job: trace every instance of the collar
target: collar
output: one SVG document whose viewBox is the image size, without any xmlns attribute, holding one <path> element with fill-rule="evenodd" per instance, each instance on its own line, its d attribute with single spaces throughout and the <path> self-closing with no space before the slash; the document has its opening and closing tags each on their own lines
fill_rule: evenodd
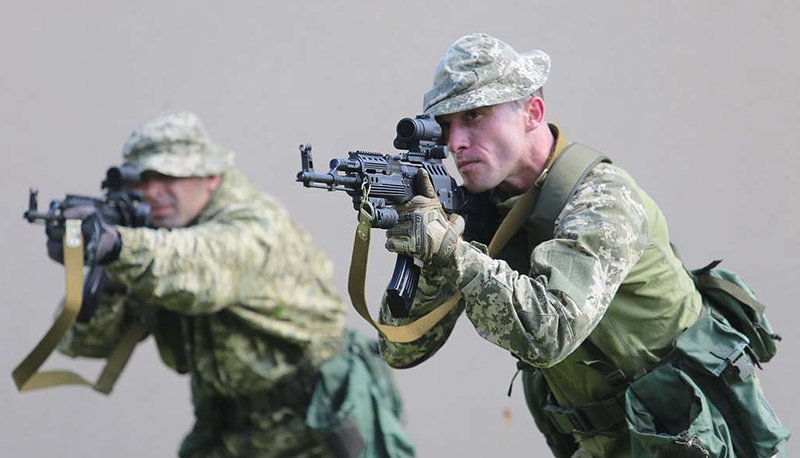
<svg viewBox="0 0 800 458">
<path fill-rule="evenodd" d="M 186 226 L 191 226 L 211 220 L 221 211 L 227 207 L 233 202 L 245 200 L 248 198 L 247 194 L 251 191 L 251 187 L 245 176 L 237 169 L 231 167 L 222 174 L 220 185 L 212 193 L 209 201 L 203 209 L 193 221 Z"/>
<path fill-rule="evenodd" d="M 560 129 L 554 124 L 547 124 L 554 138 L 554 142 L 552 150 L 541 175 L 537 180 L 537 182 L 542 179 L 542 175 L 545 175 L 552 165 L 555 160 L 566 148 L 569 144 L 568 138 L 561 134 Z"/>
</svg>

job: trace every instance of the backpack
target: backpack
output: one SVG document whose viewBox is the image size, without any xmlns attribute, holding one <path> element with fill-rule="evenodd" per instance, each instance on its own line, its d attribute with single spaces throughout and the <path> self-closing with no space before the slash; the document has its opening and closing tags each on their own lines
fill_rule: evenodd
<svg viewBox="0 0 800 458">
<path fill-rule="evenodd" d="M 629 385 L 626 394 L 626 417 L 630 433 L 633 456 L 640 457 L 674 456 L 679 457 L 787 457 L 786 442 L 790 435 L 766 400 L 754 370 L 774 357 L 780 336 L 775 334 L 764 312 L 764 306 L 758 302 L 749 287 L 734 272 L 716 268 L 718 261 L 704 268 L 689 272 L 706 304 L 698 321 L 678 337 L 674 352 L 649 373 Z"/>
</svg>

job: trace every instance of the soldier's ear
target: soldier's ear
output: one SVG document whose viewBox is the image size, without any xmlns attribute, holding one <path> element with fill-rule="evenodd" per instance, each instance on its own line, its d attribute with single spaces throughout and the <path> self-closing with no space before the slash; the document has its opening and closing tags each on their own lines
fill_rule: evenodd
<svg viewBox="0 0 800 458">
<path fill-rule="evenodd" d="M 222 181 L 222 176 L 220 175 L 212 175 L 214 176 L 207 177 L 207 183 L 208 189 L 212 192 L 216 190 L 221 183 Z"/>
<path fill-rule="evenodd" d="M 542 98 L 538 96 L 533 96 L 525 101 L 524 108 L 527 117 L 526 120 L 526 128 L 528 131 L 532 131 L 543 125 L 546 125 L 545 120 L 545 104 Z"/>
</svg>

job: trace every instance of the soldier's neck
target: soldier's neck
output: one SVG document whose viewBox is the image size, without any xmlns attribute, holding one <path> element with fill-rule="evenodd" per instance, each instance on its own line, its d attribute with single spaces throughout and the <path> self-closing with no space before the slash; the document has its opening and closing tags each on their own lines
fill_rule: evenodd
<svg viewBox="0 0 800 458">
<path fill-rule="evenodd" d="M 508 177 L 496 187 L 503 193 L 509 196 L 513 196 L 525 193 L 534 184 L 541 174 L 550 156 L 555 145 L 555 139 L 551 130 L 547 124 L 542 124 L 542 126 L 530 132 L 529 139 L 528 153 L 521 158 L 514 173 Z"/>
</svg>

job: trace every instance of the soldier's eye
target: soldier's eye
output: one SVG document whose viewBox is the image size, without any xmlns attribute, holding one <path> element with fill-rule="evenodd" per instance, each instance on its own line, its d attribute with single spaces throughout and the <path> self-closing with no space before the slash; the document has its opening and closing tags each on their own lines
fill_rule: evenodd
<svg viewBox="0 0 800 458">
<path fill-rule="evenodd" d="M 482 113 L 478 110 L 470 110 L 465 113 L 466 120 L 470 121 L 474 121 L 480 118 L 480 117 Z"/>
</svg>

